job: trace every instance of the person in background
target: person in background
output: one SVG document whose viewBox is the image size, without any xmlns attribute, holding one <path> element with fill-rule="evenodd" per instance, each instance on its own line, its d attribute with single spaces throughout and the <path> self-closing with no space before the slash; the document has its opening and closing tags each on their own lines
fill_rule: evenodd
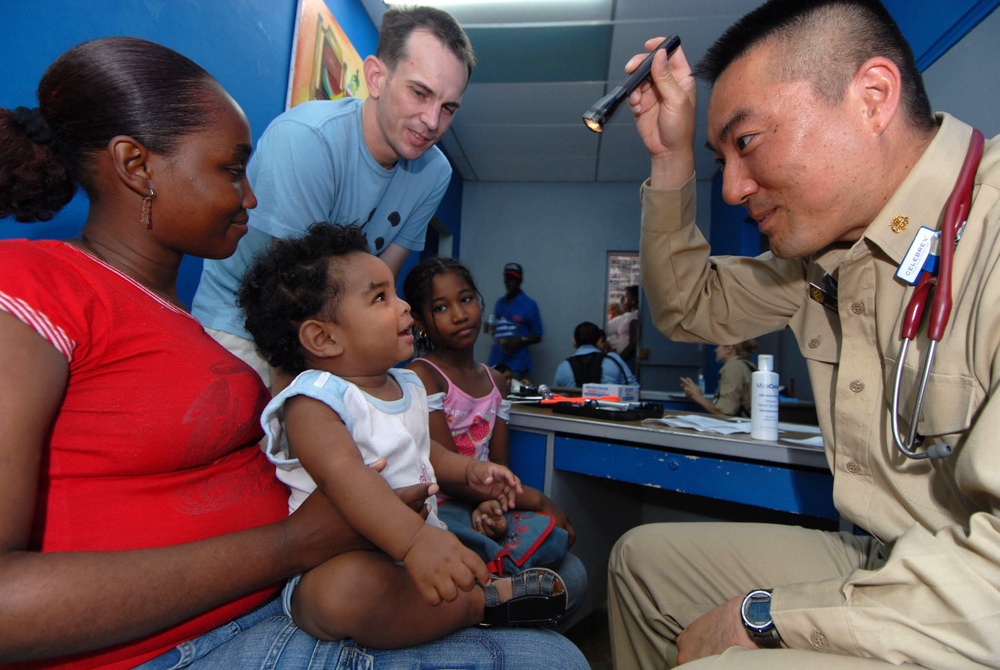
<svg viewBox="0 0 1000 670">
<path fill-rule="evenodd" d="M 520 289 L 524 278 L 521 264 L 511 262 L 504 265 L 503 276 L 505 295 L 497 300 L 492 314 L 493 320 L 484 325 L 486 332 L 495 338 L 488 359 L 489 366 L 506 365 L 512 370 L 513 378 L 520 380 L 531 376 L 533 369 L 533 361 L 528 347 L 541 342 L 543 332 L 542 321 L 537 303 Z"/>
<path fill-rule="evenodd" d="M 256 255 L 268 249 L 274 240 L 301 236 L 310 223 L 325 221 L 353 223 L 363 228 L 371 248 L 397 275 L 411 250 L 423 250 L 426 228 L 450 182 L 452 170 L 444 154 L 434 145 L 446 133 L 459 106 L 476 61 L 468 37 L 450 14 L 430 7 L 391 8 L 383 14 L 376 54 L 365 58 L 363 68 L 370 95 L 364 101 L 353 97 L 302 103 L 276 117 L 263 133 L 247 174 L 260 204 L 251 214 L 248 233 L 229 259 L 206 260 L 191 311 L 223 345 L 257 370 L 268 386 L 278 391 L 289 379 L 271 380 L 271 370 L 257 354 L 244 328 L 235 297 L 240 279 Z"/>
<path fill-rule="evenodd" d="M 574 330 L 573 338 L 574 354 L 560 363 L 556 370 L 552 386 L 565 388 L 570 387 L 580 388 L 586 383 L 633 385 L 638 383 L 636 378 L 627 365 L 617 353 L 607 353 L 602 346 L 606 344 L 604 333 L 597 325 L 591 322 L 581 322 Z"/>
<path fill-rule="evenodd" d="M 512 391 L 513 379 L 513 372 L 507 365 L 499 364 L 495 366 L 492 366 L 501 376 L 502 383 L 500 389 L 502 397 L 506 398 Z"/>
<path fill-rule="evenodd" d="M 475 360 L 474 351 L 482 320 L 482 299 L 470 270 L 458 260 L 442 257 L 424 259 L 411 269 L 404 282 L 404 294 L 414 310 L 417 357 L 406 366 L 420 377 L 428 393 L 430 437 L 451 451 L 510 467 L 510 451 L 508 427 L 511 405 L 502 391 L 503 375 Z M 565 531 L 567 549 L 559 562 L 550 565 L 565 582 L 568 594 L 567 612 L 556 630 L 565 630 L 573 624 L 586 599 L 588 579 L 582 560 L 568 551 L 575 541 L 576 532 L 566 512 L 546 495 L 533 487 L 522 485 L 523 491 L 517 498 L 517 509 L 543 513 L 553 518 L 557 527 Z M 470 515 L 461 520 L 493 538 L 501 536 L 487 525 L 491 518 L 503 523 L 504 517 L 487 511 L 482 504 Z M 457 506 L 456 496 L 474 502 L 484 501 L 486 497 L 465 487 L 443 487 L 445 494 L 454 494 L 448 505 Z M 455 515 L 450 513 L 448 522 L 450 529 Z"/>
<path fill-rule="evenodd" d="M 714 43 L 694 71 L 712 86 L 708 107 L 707 142 L 722 168 L 722 195 L 730 205 L 743 205 L 770 242 L 770 251 L 755 258 L 711 256 L 710 246 L 695 226 L 695 80 L 682 49 L 653 57 L 651 79 L 628 99 L 651 160 L 651 176 L 643 186 L 640 254 L 644 289 L 658 328 L 673 339 L 697 342 L 735 342 L 791 327 L 807 362 L 838 511 L 858 532 L 835 532 L 760 523 L 683 523 L 643 525 L 624 535 L 611 553 L 609 584 L 613 655 L 618 668 L 656 668 L 690 662 L 690 668 L 998 668 L 1000 660 L 1000 410 L 1000 306 L 996 281 L 1000 260 L 1000 140 L 990 140 L 981 161 L 973 150 L 968 173 L 975 184 L 951 272 L 953 308 L 933 365 L 915 430 L 922 437 L 913 459 L 894 443 L 894 421 L 904 437 L 911 428 L 919 370 L 929 341 L 923 327 L 905 366 L 900 406 L 892 401 L 896 362 L 902 357 L 900 332 L 913 287 L 896 276 L 911 245 L 921 245 L 921 226 L 936 230 L 978 133 L 951 115 L 933 113 L 911 50 L 891 14 L 876 0 L 771 0 L 743 17 Z"/>
<path fill-rule="evenodd" d="M 686 377 L 681 377 L 681 386 L 687 397 L 711 414 L 721 417 L 749 417 L 751 408 L 752 374 L 756 369 L 752 359 L 759 346 L 754 338 L 735 345 L 717 345 L 715 353 L 716 361 L 722 366 L 719 371 L 718 388 L 714 400 L 706 398 L 695 381 Z"/>
<path fill-rule="evenodd" d="M 613 352 L 613 348 L 609 345 L 607 333 L 602 328 L 599 332 L 599 338 L 596 346 L 601 352 L 605 353 L 609 353 Z"/>
<path fill-rule="evenodd" d="M 617 352 L 618 335 L 617 330 L 620 320 L 624 313 L 620 301 L 608 303 L 607 316 L 605 324 L 606 341 L 611 350 Z"/>
<path fill-rule="evenodd" d="M 289 510 L 292 514 L 313 491 L 320 489 L 355 529 L 378 548 L 338 555 L 289 583 L 294 623 L 321 639 L 351 639 L 368 647 L 393 648 L 430 642 L 462 627 L 485 622 L 495 625 L 534 625 L 555 620 L 565 612 L 566 593 L 555 572 L 528 570 L 511 579 L 493 579 L 483 561 L 446 528 L 433 495 L 428 499 L 429 513 L 426 519 L 400 502 L 391 489 L 421 482 L 466 487 L 506 511 L 514 507 L 522 491 L 520 481 L 507 467 L 461 454 L 430 439 L 426 392 L 417 374 L 393 366 L 414 354 L 410 306 L 396 295 L 391 270 L 370 252 L 361 228 L 322 223 L 311 226 L 304 237 L 282 241 L 255 260 L 241 282 L 238 300 L 246 315 L 245 324 L 263 358 L 295 379 L 266 406 L 261 421 L 268 439 L 265 452 L 277 469 L 278 478 L 290 487 Z M 387 464 L 379 473 L 372 468 L 382 460 Z"/>
<path fill-rule="evenodd" d="M 241 108 L 208 73 L 184 56 L 155 43 L 123 36 L 87 41 L 62 54 L 47 70 L 38 87 L 39 108 L 0 109 L 0 216 L 23 221 L 49 220 L 82 186 L 90 208 L 79 239 L 0 242 L 0 385 L 15 392 L 0 392 L 0 491 L 0 663 L 31 667 L 132 668 L 150 661 L 155 668 L 340 668 L 342 658 L 364 658 L 375 670 L 416 663 L 431 668 L 551 667 L 560 661 L 587 668 L 575 647 L 556 634 L 531 631 L 466 629 L 439 642 L 401 651 L 379 652 L 347 642 L 320 642 L 292 624 L 279 596 L 282 582 L 337 555 L 371 546 L 350 528 L 323 495 L 311 496 L 292 516 L 287 513 L 287 492 L 260 449 L 260 412 L 270 397 L 257 374 L 208 336 L 179 300 L 175 284 L 183 255 L 222 258 L 234 252 L 256 200 L 244 174 L 253 136 Z M 400 499 L 419 508 L 430 492 L 428 483 L 397 491 Z"/>
<path fill-rule="evenodd" d="M 491 367 L 502 374 L 505 384 L 503 391 L 505 397 L 511 393 L 523 393 L 529 390 L 531 394 L 536 394 L 537 390 L 531 380 L 526 377 L 519 379 L 515 379 L 512 370 L 506 365 L 501 363 Z M 484 326 L 484 332 L 486 332 L 485 324 Z"/>
<path fill-rule="evenodd" d="M 615 351 L 631 368 L 635 368 L 639 334 L 638 309 L 639 303 L 638 285 L 628 285 L 621 299 L 622 315 L 616 320 L 614 333 L 616 338 Z"/>
</svg>

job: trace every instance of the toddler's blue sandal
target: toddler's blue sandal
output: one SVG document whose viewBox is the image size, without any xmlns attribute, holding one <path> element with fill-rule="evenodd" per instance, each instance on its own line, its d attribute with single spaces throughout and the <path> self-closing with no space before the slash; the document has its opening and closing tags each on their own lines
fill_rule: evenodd
<svg viewBox="0 0 1000 670">
<path fill-rule="evenodd" d="M 567 591 L 564 582 L 555 571 L 545 568 L 531 568 L 510 577 L 513 595 L 510 599 L 502 602 L 493 583 L 482 586 L 486 599 L 485 615 L 482 626 L 503 626 L 552 628 L 565 615 L 568 599 Z"/>
</svg>

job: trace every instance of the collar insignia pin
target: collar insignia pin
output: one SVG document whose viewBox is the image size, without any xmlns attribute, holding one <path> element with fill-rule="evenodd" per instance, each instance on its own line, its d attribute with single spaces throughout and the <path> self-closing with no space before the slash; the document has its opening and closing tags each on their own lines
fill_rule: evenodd
<svg viewBox="0 0 1000 670">
<path fill-rule="evenodd" d="M 890 221 L 889 226 L 890 230 L 894 233 L 899 233 L 907 229 L 909 221 L 908 216 L 898 214 Z"/>
</svg>

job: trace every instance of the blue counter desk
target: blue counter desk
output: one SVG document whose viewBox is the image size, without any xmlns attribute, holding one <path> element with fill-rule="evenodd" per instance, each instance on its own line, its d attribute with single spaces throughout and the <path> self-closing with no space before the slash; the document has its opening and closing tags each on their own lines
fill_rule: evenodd
<svg viewBox="0 0 1000 670">
<path fill-rule="evenodd" d="M 530 405 L 515 405 L 510 420 L 511 467 L 529 484 L 543 490 L 567 511 L 578 535 L 573 551 L 583 559 L 589 573 L 591 607 L 603 602 L 606 592 L 606 564 L 612 545 L 623 532 L 639 524 L 660 521 L 705 520 L 732 520 L 793 523 L 815 527 L 838 528 L 839 517 L 832 503 L 832 480 L 822 448 L 792 444 L 787 439 L 815 436 L 815 428 L 785 424 L 777 442 L 758 442 L 745 434 L 726 436 L 639 422 L 606 421 L 555 414 L 548 408 Z"/>
</svg>

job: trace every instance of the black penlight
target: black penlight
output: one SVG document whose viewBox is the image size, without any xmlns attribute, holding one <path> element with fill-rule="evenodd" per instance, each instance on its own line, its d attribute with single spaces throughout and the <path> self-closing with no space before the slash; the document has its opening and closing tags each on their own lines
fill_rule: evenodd
<svg viewBox="0 0 1000 670">
<path fill-rule="evenodd" d="M 623 83 L 612 89 L 610 93 L 598 100 L 582 117 L 586 126 L 594 132 L 602 132 L 604 124 L 612 115 L 621 102 L 625 99 L 649 76 L 653 57 L 658 50 L 666 48 L 668 56 L 672 54 L 680 44 L 680 38 L 674 35 L 667 38 L 656 47 L 627 78 Z"/>
</svg>

